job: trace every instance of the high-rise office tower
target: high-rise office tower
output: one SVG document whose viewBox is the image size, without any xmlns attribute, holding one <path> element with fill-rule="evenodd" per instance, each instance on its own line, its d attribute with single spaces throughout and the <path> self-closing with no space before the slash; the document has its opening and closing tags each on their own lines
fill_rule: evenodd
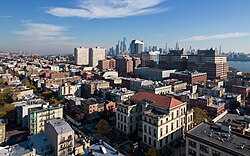
<svg viewBox="0 0 250 156">
<path fill-rule="evenodd" d="M 122 52 L 126 52 L 127 51 L 127 47 L 126 43 L 127 41 L 126 37 L 124 37 L 122 43 L 121 41 L 120 50 Z"/>
<path fill-rule="evenodd" d="M 153 46 L 152 49 L 153 53 L 155 51 L 158 51 L 158 47 L 157 46 Z"/>
<path fill-rule="evenodd" d="M 141 53 L 142 51 L 143 53 L 144 47 L 144 42 L 139 40 L 132 40 L 132 42 L 130 44 L 130 53 L 133 55 L 137 55 Z"/>
<path fill-rule="evenodd" d="M 109 50 L 109 54 L 110 56 L 114 56 L 115 54 L 114 46 L 113 48 L 112 46 Z"/>
<path fill-rule="evenodd" d="M 184 49 L 179 49 L 181 50 L 169 50 L 169 53 L 165 53 L 160 55 L 159 60 L 159 64 L 160 68 L 169 69 L 177 69 L 181 71 L 181 70 L 185 70 L 187 67 L 187 60 L 188 56 L 184 53 Z"/>
<path fill-rule="evenodd" d="M 89 48 L 81 47 L 77 48 L 75 48 L 74 51 L 74 63 L 77 65 L 88 65 L 89 63 Z"/>
<path fill-rule="evenodd" d="M 119 44 L 120 46 L 120 41 L 118 41 L 118 43 L 116 45 L 115 53 L 116 51 L 116 56 L 120 54 L 120 49 L 118 48 L 120 48 Z"/>
<path fill-rule="evenodd" d="M 201 72 L 206 72 L 209 79 L 224 78 L 228 77 L 227 76 L 228 69 L 227 56 L 221 55 L 216 52 L 217 51 L 211 48 L 210 50 L 199 50 L 197 51 L 197 55 L 190 55 L 188 56 L 187 69 L 190 70 L 197 70 Z"/>
<path fill-rule="evenodd" d="M 98 65 L 98 61 L 101 60 L 105 59 L 106 57 L 106 50 L 105 48 L 97 47 L 95 48 L 90 48 L 89 51 L 89 66 L 94 67 L 96 67 Z"/>
<path fill-rule="evenodd" d="M 168 53 L 168 45 L 166 41 L 166 43 L 164 53 Z"/>
<path fill-rule="evenodd" d="M 179 50 L 179 43 L 177 41 L 176 44 L 175 50 Z"/>
<path fill-rule="evenodd" d="M 147 43 L 144 48 L 144 52 L 147 52 L 148 50 L 148 48 Z"/>
</svg>

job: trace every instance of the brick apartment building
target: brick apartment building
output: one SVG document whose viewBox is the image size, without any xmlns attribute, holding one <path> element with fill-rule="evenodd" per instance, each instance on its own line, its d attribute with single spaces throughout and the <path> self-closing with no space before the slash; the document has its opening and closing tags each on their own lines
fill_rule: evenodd
<svg viewBox="0 0 250 156">
<path fill-rule="evenodd" d="M 116 67 L 116 60 L 111 58 L 106 58 L 108 59 L 100 60 L 98 62 L 98 68 L 103 70 L 110 69 L 115 69 Z"/>
<path fill-rule="evenodd" d="M 181 81 L 186 82 L 189 84 L 199 83 L 203 83 L 205 84 L 207 80 L 207 74 L 205 73 L 194 72 L 186 71 L 179 71 L 181 72 L 170 73 L 170 77 L 174 79 L 177 79 Z"/>
</svg>

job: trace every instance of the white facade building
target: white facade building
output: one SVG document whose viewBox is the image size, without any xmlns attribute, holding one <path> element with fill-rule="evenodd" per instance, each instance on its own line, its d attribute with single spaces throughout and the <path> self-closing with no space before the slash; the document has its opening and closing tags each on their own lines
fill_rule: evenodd
<svg viewBox="0 0 250 156">
<path fill-rule="evenodd" d="M 74 51 L 74 63 L 77 65 L 89 65 L 89 48 L 81 47 L 79 48 L 75 48 Z"/>
<path fill-rule="evenodd" d="M 67 85 L 67 84 L 63 86 L 59 86 L 58 90 L 58 94 L 59 98 L 70 97 L 80 97 L 81 95 L 81 86 L 80 84 L 74 85 Z"/>
<path fill-rule="evenodd" d="M 146 149 L 153 148 L 157 151 L 157 155 L 168 155 L 169 147 L 168 145 L 173 144 L 187 131 L 191 129 L 193 125 L 193 111 L 187 111 L 187 104 L 180 101 L 172 97 L 157 95 L 153 93 L 139 92 L 130 98 L 130 100 L 125 102 L 117 104 L 116 120 L 116 128 L 127 135 L 131 135 L 138 132 L 138 136 L 142 138 L 142 147 Z"/>
<path fill-rule="evenodd" d="M 89 66 L 94 67 L 96 67 L 98 65 L 98 61 L 101 60 L 105 59 L 106 57 L 106 50 L 105 48 L 97 47 L 95 48 L 90 48 L 89 51 Z"/>
</svg>

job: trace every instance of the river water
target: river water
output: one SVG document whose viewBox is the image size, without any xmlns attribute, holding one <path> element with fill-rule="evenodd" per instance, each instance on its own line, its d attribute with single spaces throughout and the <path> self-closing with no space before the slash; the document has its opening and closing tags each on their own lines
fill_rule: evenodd
<svg viewBox="0 0 250 156">
<path fill-rule="evenodd" d="M 235 68 L 240 71 L 243 72 L 250 72 L 250 61 L 228 61 L 229 66 Z"/>
</svg>

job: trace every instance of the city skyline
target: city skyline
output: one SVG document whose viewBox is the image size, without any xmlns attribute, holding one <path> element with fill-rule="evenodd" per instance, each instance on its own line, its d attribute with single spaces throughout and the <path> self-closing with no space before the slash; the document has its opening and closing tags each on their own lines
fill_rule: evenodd
<svg viewBox="0 0 250 156">
<path fill-rule="evenodd" d="M 101 46 L 107 48 L 114 47 L 121 38 L 126 37 L 129 44 L 133 39 L 143 40 L 149 46 L 157 46 L 161 48 L 165 47 L 166 41 L 169 47 L 174 48 L 177 41 L 181 47 L 188 49 L 190 45 L 194 48 L 207 49 L 222 46 L 222 50 L 225 52 L 233 51 L 250 52 L 250 48 L 247 44 L 250 40 L 250 32 L 249 28 L 250 24 L 248 17 L 250 11 L 247 7 L 250 3 L 246 0 L 239 2 L 232 0 L 224 0 L 218 1 L 214 0 L 208 1 L 202 1 L 195 0 L 191 1 L 171 0 L 140 0 L 136 1 L 128 0 L 101 0 L 97 1 L 85 0 L 64 1 L 64 4 L 57 1 L 47 1 L 33 2 L 29 0 L 20 2 L 16 0 L 3 0 L 1 5 L 0 22 L 1 27 L 0 50 L 17 52 L 22 51 L 33 52 L 43 54 L 57 53 L 58 54 L 73 53 L 74 47 L 82 46 L 87 47 Z"/>
</svg>

